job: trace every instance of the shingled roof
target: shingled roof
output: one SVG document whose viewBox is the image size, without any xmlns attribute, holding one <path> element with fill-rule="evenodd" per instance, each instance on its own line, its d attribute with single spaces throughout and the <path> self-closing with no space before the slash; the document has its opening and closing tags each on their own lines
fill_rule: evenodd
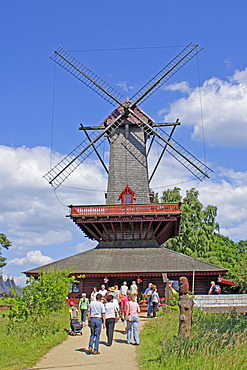
<svg viewBox="0 0 247 370">
<path fill-rule="evenodd" d="M 135 272 L 142 273 L 156 272 L 160 273 L 169 272 L 189 272 L 193 271 L 197 272 L 226 273 L 227 269 L 171 250 L 161 247 L 147 248 L 97 248 L 96 248 L 71 256 L 25 272 L 25 274 L 30 275 L 39 273 L 42 270 L 47 270 L 52 268 L 56 271 L 57 270 L 72 269 L 73 273 L 80 273 L 84 274 L 97 273 L 131 273 Z"/>
</svg>

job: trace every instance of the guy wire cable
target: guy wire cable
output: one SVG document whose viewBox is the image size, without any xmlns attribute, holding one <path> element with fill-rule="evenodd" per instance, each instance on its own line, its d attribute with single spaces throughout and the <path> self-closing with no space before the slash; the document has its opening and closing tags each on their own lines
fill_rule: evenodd
<svg viewBox="0 0 247 370">
<path fill-rule="evenodd" d="M 201 88 L 200 77 L 199 64 L 199 60 L 198 55 L 196 56 L 197 64 L 198 81 L 199 91 L 200 107 L 201 119 L 202 135 L 203 147 L 204 155 L 204 159 L 205 165 L 207 164 L 206 157 L 205 139 L 204 130 L 204 125 L 203 112 L 202 103 Z"/>
</svg>

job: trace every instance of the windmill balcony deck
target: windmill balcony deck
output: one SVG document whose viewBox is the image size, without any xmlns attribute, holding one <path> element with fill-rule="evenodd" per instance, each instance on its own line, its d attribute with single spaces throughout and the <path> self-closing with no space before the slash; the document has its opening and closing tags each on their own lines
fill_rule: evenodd
<svg viewBox="0 0 247 370">
<path fill-rule="evenodd" d="M 151 203 L 147 204 L 132 204 L 110 205 L 82 205 L 70 206 L 71 212 L 69 216 L 85 234 L 90 239 L 96 240 L 102 244 L 107 243 L 107 247 L 113 247 L 117 245 L 124 246 L 138 245 L 143 246 L 150 246 L 151 244 L 160 245 L 169 238 L 179 234 L 181 212 L 180 207 L 180 203 Z"/>
<path fill-rule="evenodd" d="M 166 204 L 158 203 L 153 203 L 151 204 L 143 204 L 139 205 L 135 204 L 125 205 L 127 204 L 119 205 L 109 205 L 71 206 L 71 216 L 80 216 L 84 217 L 91 216 L 96 216 L 129 215 L 144 215 L 153 214 L 151 215 L 158 214 L 181 214 L 180 207 L 180 203 L 164 203 Z"/>
</svg>

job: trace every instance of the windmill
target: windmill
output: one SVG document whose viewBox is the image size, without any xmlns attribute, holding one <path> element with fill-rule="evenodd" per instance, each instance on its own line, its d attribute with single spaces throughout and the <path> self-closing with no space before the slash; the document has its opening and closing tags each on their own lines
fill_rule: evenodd
<svg viewBox="0 0 247 370">
<path fill-rule="evenodd" d="M 86 139 L 44 176 L 47 181 L 56 189 L 65 181 L 88 156 L 95 152 L 108 174 L 108 184 L 106 206 L 97 208 L 92 206 L 71 206 L 71 218 L 85 233 L 89 237 L 103 243 L 136 240 L 143 244 L 146 240 L 155 241 L 160 244 L 169 237 L 178 234 L 180 213 L 179 206 L 170 205 L 161 209 L 154 205 L 150 206 L 150 195 L 149 184 L 155 173 L 163 155 L 167 152 L 184 166 L 200 181 L 209 176 L 210 169 L 172 138 L 176 126 L 180 124 L 178 120 L 172 123 L 155 123 L 151 117 L 140 109 L 140 105 L 187 63 L 202 50 L 198 45 L 190 43 L 169 63 L 151 79 L 133 96 L 129 99 L 125 99 L 115 90 L 62 47 L 55 51 L 51 58 L 56 63 L 82 82 L 116 108 L 99 126 L 85 127 L 81 125 L 80 129 L 84 131 Z M 148 176 L 147 157 L 154 141 L 163 149 L 150 177 Z M 110 142 L 110 160 L 108 169 L 97 148 L 106 140 Z M 172 127 L 171 133 L 167 134 L 164 129 L 167 125 Z M 152 138 L 147 151 L 146 145 L 148 138 Z"/>
</svg>

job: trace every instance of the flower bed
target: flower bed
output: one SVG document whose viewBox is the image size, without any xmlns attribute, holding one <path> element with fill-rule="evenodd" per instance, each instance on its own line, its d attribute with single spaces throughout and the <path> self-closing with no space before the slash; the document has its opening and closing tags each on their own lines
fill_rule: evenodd
<svg viewBox="0 0 247 370">
<path fill-rule="evenodd" d="M 0 304 L 0 310 L 7 310 L 12 306 L 14 305 L 12 304 Z"/>
</svg>

